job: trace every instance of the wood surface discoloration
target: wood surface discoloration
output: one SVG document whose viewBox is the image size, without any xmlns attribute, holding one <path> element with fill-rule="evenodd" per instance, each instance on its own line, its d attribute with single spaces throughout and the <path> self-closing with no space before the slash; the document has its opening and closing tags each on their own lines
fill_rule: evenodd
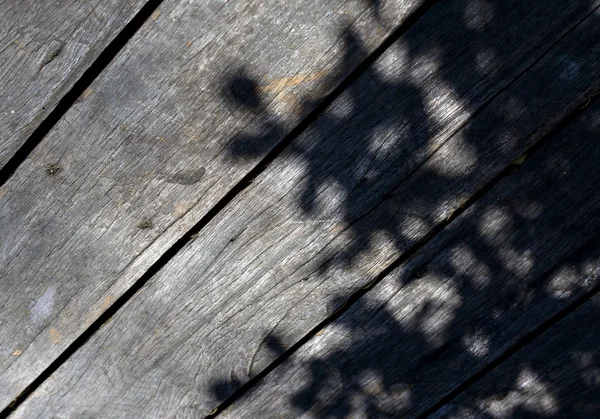
<svg viewBox="0 0 600 419">
<path fill-rule="evenodd" d="M 63 340 L 63 339 L 62 335 L 58 329 L 53 327 L 54 328 L 50 328 L 48 333 L 49 335 L 50 342 L 53 344 L 58 345 L 62 344 Z"/>
<path fill-rule="evenodd" d="M 268 81 L 267 83 L 259 87 L 259 89 L 261 92 L 278 94 L 289 88 L 295 87 L 302 84 L 316 81 L 321 79 L 328 74 L 322 71 L 318 71 L 313 73 L 304 75 L 297 75 L 289 77 L 280 78 L 273 80 Z"/>
<path fill-rule="evenodd" d="M 464 8 L 472 2 L 459 0 L 434 7 L 369 69 L 262 173 L 226 207 L 93 337 L 18 409 L 20 415 L 101 414 L 116 416 L 204 416 L 329 315 L 344 307 L 345 300 L 358 289 L 368 287 L 381 271 L 455 211 L 573 109 L 580 106 L 599 83 L 595 73 L 600 53 L 587 39 L 596 39 L 600 26 L 590 8 L 598 3 L 547 3 L 532 8 L 517 2 L 493 2 L 494 18 L 489 21 L 464 21 Z M 273 140 L 288 129 L 278 118 L 280 112 L 256 92 L 263 77 L 251 70 L 238 72 L 224 90 L 233 115 L 255 121 L 232 138 L 227 151 L 241 167 L 265 155 Z M 422 278 L 408 289 L 415 313 L 408 317 L 418 323 L 415 340 L 427 346 L 443 348 L 445 326 L 450 327 L 454 318 L 444 315 L 463 308 L 466 295 L 461 287 L 438 274 L 423 261 Z M 500 272 L 508 278 L 521 278 L 544 267 L 526 251 L 528 235 L 518 236 L 520 247 L 502 246 L 501 234 L 498 241 Z M 349 63 L 366 54 L 359 37 L 349 33 L 344 37 Z M 202 186 L 223 170 L 206 162 L 176 167 L 206 167 L 204 178 L 192 188 L 203 194 Z M 495 222 L 511 221 L 492 212 L 481 221 L 483 233 L 494 239 Z M 514 210 L 527 220 L 541 210 L 537 202 L 526 202 Z M 100 366 L 113 363 L 130 373 L 106 378 Z M 560 78 L 572 61 L 580 67 L 575 77 Z M 407 394 L 404 388 L 393 388 L 391 403 L 396 403 Z M 465 339 L 477 353 L 479 338 L 475 331 Z M 573 242 L 566 242 L 551 257 L 566 252 Z M 473 287 L 486 287 L 486 276 L 480 276 Z M 98 348 L 107 342 L 114 350 L 108 355 Z M 367 329 L 354 331 L 355 336 L 367 335 Z M 558 161 L 550 170 L 562 168 L 565 162 Z M 200 202 L 187 214 L 193 214 L 204 204 Z M 371 391 L 385 388 L 385 383 L 377 383 Z M 198 124 L 198 137 L 208 135 Z M 588 206 L 575 207 L 583 216 Z M 385 321 L 376 328 L 386 334 Z M 168 205 L 169 214 L 180 199 Z M 442 392 L 442 382 L 431 387 Z M 580 237 L 574 233 L 569 239 L 577 242 Z M 288 74 L 312 74 L 308 70 Z M 535 224 L 528 233 L 535 237 Z M 178 112 L 163 112 L 173 118 Z M 328 339 L 327 331 L 318 339 Z M 421 312 L 424 320 L 414 319 Z"/>
<path fill-rule="evenodd" d="M 102 51 L 139 10 L 146 3 L 142 0 L 125 1 L 113 0 L 103 2 L 94 9 L 89 3 L 60 1 L 56 2 L 39 1 L 6 0 L 1 3 L 2 13 L 0 17 L 0 168 L 4 166 L 40 123 L 52 110 Z M 106 17 L 100 22 L 97 18 L 98 14 Z"/>
<path fill-rule="evenodd" d="M 114 60 L 81 97 L 79 98 L 6 183 L 7 194 L 0 201 L 1 257 L 0 305 L 5 316 L 0 324 L 0 404 L 6 406 L 104 311 L 94 305 L 108 294 L 118 299 L 167 249 L 205 215 L 262 157 L 237 162 L 228 155 L 227 146 L 238 132 L 260 132 L 263 120 L 256 118 L 258 111 L 222 95 L 240 65 L 271 80 L 324 71 L 327 82 L 316 80 L 293 87 L 296 97 L 325 95 L 351 71 L 422 1 L 394 0 L 384 2 L 381 14 L 393 23 L 385 34 L 376 28 L 374 18 L 363 1 L 328 0 L 323 2 L 285 1 L 241 2 L 213 0 L 206 2 L 163 1 L 158 19 L 149 19 Z M 280 114 L 277 131 L 264 143 L 263 156 L 298 122 L 298 115 Z M 52 306 L 46 305 L 39 322 L 33 323 L 28 311 L 51 284 L 55 289 Z M 344 58 L 344 31 L 351 31 L 365 48 L 352 62 Z M 39 72 L 46 73 L 64 61 L 73 61 L 74 43 L 65 42 L 61 52 Z M 95 6 L 95 11 L 104 21 L 88 24 L 106 28 L 125 12 L 109 11 L 109 4 Z M 274 93 L 259 92 L 261 107 L 278 112 Z M 61 343 L 49 342 L 49 329 L 60 330 Z M 20 357 L 10 357 L 15 348 L 25 348 Z M 18 38 L 27 49 L 33 44 L 25 37 Z M 175 209 L 184 201 L 189 210 Z M 303 109 L 308 112 L 316 106 L 316 101 Z M 19 47 L 10 40 L 12 49 Z"/>
<path fill-rule="evenodd" d="M 165 181 L 169 183 L 173 183 L 183 185 L 192 185 L 197 183 L 201 181 L 205 174 L 207 170 L 203 167 L 198 169 L 186 170 L 180 171 L 174 174 L 165 177 Z"/>
</svg>

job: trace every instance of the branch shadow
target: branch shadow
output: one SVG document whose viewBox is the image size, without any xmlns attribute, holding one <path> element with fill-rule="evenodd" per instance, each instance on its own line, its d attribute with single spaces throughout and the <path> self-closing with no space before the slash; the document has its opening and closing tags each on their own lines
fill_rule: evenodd
<svg viewBox="0 0 600 419">
<path fill-rule="evenodd" d="M 303 216 L 321 218 L 327 189 L 333 185 L 341 192 L 337 211 L 348 238 L 344 248 L 323 254 L 319 275 L 324 279 L 331 268 L 347 269 L 378 250 L 377 236 L 385 236 L 400 254 L 418 242 L 457 208 L 447 206 L 461 190 L 479 189 L 486 170 L 497 170 L 541 130 L 534 124 L 542 115 L 549 121 L 560 116 L 576 97 L 586 94 L 600 50 L 592 43 L 570 47 L 563 54 L 543 52 L 555 47 L 547 38 L 568 40 L 568 34 L 596 4 L 591 1 L 572 3 L 553 1 L 535 6 L 514 0 L 457 0 L 438 3 L 385 54 L 397 57 L 367 68 L 309 128 L 302 141 L 292 141 L 285 150 L 304 164 L 305 177 L 297 204 Z M 566 305 L 572 297 L 588 291 L 598 274 L 600 205 L 594 182 L 600 175 L 591 162 L 600 155 L 589 143 L 565 151 L 550 145 L 525 172 L 518 170 L 493 190 L 494 198 L 483 198 L 467 214 L 444 230 L 423 252 L 386 280 L 396 291 L 382 302 L 362 297 L 331 326 L 330 349 L 313 353 L 310 359 L 291 358 L 302 385 L 287 402 L 294 411 L 322 418 L 413 416 L 434 403 L 500 353 L 518 335 Z M 566 378 L 545 370 L 552 360 L 539 354 L 539 362 L 526 357 L 516 359 L 496 382 L 477 390 L 474 396 L 437 413 L 439 417 L 590 417 L 600 385 L 580 368 Z M 287 130 L 272 112 L 257 79 L 243 66 L 224 82 L 222 94 L 236 112 L 252 112 L 261 123 L 261 132 L 233 137 L 228 149 L 231 159 L 255 159 L 268 153 Z M 585 369 L 598 369 L 598 341 L 584 337 L 599 329 L 591 323 L 579 343 L 561 343 L 562 359 L 578 362 L 585 358 Z M 344 53 L 330 79 L 338 79 L 345 69 L 369 55 L 358 36 L 349 26 L 342 35 Z M 570 138 L 598 138 L 599 115 L 597 105 L 579 125 Z M 216 399 L 224 400 L 243 384 L 239 381 L 216 381 L 212 389 Z M 275 332 L 265 345 L 276 358 L 287 349 Z M 579 27 L 593 41 L 599 18 L 591 17 Z M 365 0 L 375 20 L 383 21 L 381 0 Z M 300 100 L 300 114 L 315 107 L 316 99 Z M 553 54 L 559 57 L 535 68 L 536 61 Z M 340 306 L 346 297 L 332 297 L 332 306 Z M 526 73 L 535 75 L 523 82 Z"/>
</svg>

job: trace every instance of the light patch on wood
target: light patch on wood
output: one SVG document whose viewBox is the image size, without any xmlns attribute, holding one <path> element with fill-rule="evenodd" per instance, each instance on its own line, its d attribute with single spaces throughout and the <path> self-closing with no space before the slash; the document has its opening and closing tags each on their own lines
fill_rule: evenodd
<svg viewBox="0 0 600 419">
<path fill-rule="evenodd" d="M 12 353 L 12 356 L 17 357 L 21 355 L 22 355 L 23 351 L 18 349 L 16 350 Z"/>
<path fill-rule="evenodd" d="M 187 46 L 186 44 L 186 48 L 189 48 L 192 44 L 193 42 L 192 41 L 188 41 Z"/>
<path fill-rule="evenodd" d="M 154 11 L 151 16 L 152 21 L 155 21 L 161 16 L 162 12 L 158 9 Z"/>
<path fill-rule="evenodd" d="M 454 141 L 445 143 L 435 150 L 436 156 L 429 164 L 432 170 L 443 176 L 458 178 L 463 177 L 471 173 L 475 169 L 478 162 L 479 161 L 476 148 L 461 136 L 456 136 Z"/>
<path fill-rule="evenodd" d="M 108 309 L 111 305 L 114 300 L 114 297 L 111 295 L 109 295 L 105 297 L 101 305 L 101 310 L 104 311 Z"/>
<path fill-rule="evenodd" d="M 37 324 L 42 323 L 50 316 L 52 315 L 54 306 L 54 301 L 56 293 L 56 286 L 49 286 L 41 297 L 38 298 L 35 303 L 30 310 L 30 317 L 32 322 Z"/>
<path fill-rule="evenodd" d="M 183 216 L 189 211 L 190 207 L 191 206 L 187 203 L 178 203 L 175 207 L 173 212 L 173 216 L 177 218 L 181 218 Z"/>
<path fill-rule="evenodd" d="M 338 233 L 344 231 L 346 227 L 345 225 L 341 224 L 335 224 L 330 230 L 330 232 L 334 233 Z"/>
<path fill-rule="evenodd" d="M 478 404 L 479 408 L 495 417 L 509 417 L 514 416 L 517 411 L 528 411 L 542 415 L 553 416 L 558 412 L 558 404 L 550 385 L 542 380 L 536 373 L 528 368 L 525 368 L 519 375 L 514 383 L 514 387 L 504 398 L 492 397 L 484 399 L 479 399 Z"/>
<path fill-rule="evenodd" d="M 6 189 L 0 188 L 0 198 L 4 197 L 8 192 Z"/>
<path fill-rule="evenodd" d="M 58 329 L 54 327 L 53 327 L 49 329 L 49 338 L 52 344 L 62 344 L 63 340 L 63 336 L 62 335 Z"/>
<path fill-rule="evenodd" d="M 461 306 L 462 298 L 456 285 L 439 275 L 430 274 L 420 279 L 417 279 L 401 288 L 388 303 L 388 309 L 394 313 L 394 317 L 399 323 L 404 328 L 420 332 L 429 344 L 433 347 L 438 347 L 444 343 L 448 329 L 453 320 L 457 310 Z"/>
<path fill-rule="evenodd" d="M 463 346 L 467 352 L 474 356 L 478 358 L 483 358 L 489 353 L 491 345 L 489 337 L 484 333 L 480 332 L 473 334 L 468 334 L 462 337 L 461 341 Z"/>
<path fill-rule="evenodd" d="M 401 222 L 402 231 L 401 234 L 406 238 L 410 240 L 417 240 L 421 239 L 426 236 L 429 231 L 430 231 L 431 227 L 427 220 L 422 218 L 410 215 L 406 215 Z"/>
<path fill-rule="evenodd" d="M 20 49 L 25 50 L 25 46 L 17 39 L 15 40 L 14 41 L 14 42 Z"/>
<path fill-rule="evenodd" d="M 108 295 L 102 300 L 101 305 L 91 309 L 91 310 L 87 315 L 85 320 L 87 325 L 91 324 L 104 312 L 110 307 L 114 300 L 114 296 Z"/>
<path fill-rule="evenodd" d="M 300 116 L 303 108 L 301 104 L 296 95 L 292 93 L 284 92 L 280 92 L 276 97 L 278 103 L 282 104 L 285 107 L 285 111 L 290 114 L 294 114 Z"/>
<path fill-rule="evenodd" d="M 259 87 L 259 90 L 264 93 L 273 93 L 278 94 L 287 89 L 293 87 L 306 83 L 318 80 L 327 74 L 325 71 L 320 71 L 312 73 L 305 75 L 298 75 L 294 76 L 275 79 L 271 81 L 267 84 Z"/>
<path fill-rule="evenodd" d="M 93 93 L 93 89 L 92 88 L 88 88 L 84 90 L 81 97 L 82 99 L 86 99 Z"/>
</svg>

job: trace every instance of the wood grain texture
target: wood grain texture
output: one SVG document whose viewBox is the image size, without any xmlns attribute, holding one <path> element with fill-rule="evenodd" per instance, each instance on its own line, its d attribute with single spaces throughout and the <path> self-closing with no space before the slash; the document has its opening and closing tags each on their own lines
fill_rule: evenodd
<svg viewBox="0 0 600 419">
<path fill-rule="evenodd" d="M 474 2 L 459 1 L 434 8 L 351 86 L 344 95 L 223 211 L 132 300 L 18 409 L 17 416 L 92 415 L 116 417 L 139 416 L 203 416 L 338 307 L 351 293 L 372 281 L 390 262 L 463 203 L 465 199 L 517 157 L 570 109 L 584 104 L 587 92 L 598 87 L 597 67 L 600 51 L 586 39 L 595 39 L 599 26 L 591 4 L 553 3 L 534 8 L 515 2 L 494 2 L 493 18 L 465 21 L 464 12 Z M 258 155 L 257 148 L 281 127 L 271 112 L 261 111 L 256 118 L 264 125 L 259 131 L 234 136 L 228 151 L 239 159 Z"/>
<path fill-rule="evenodd" d="M 441 418 L 490 418 L 536 417 L 591 418 L 597 417 L 600 410 L 600 322 L 600 299 L 596 296 L 517 353 L 466 391 L 454 401 L 441 409 L 432 417 Z"/>
<path fill-rule="evenodd" d="M 262 127 L 253 104 L 260 99 L 260 108 L 273 110 L 278 129 L 261 145 L 262 154 L 283 138 L 286 132 L 371 51 L 418 5 L 419 1 L 385 1 L 374 10 L 369 2 L 330 0 L 313 4 L 303 1 L 165 1 L 119 55 L 80 98 L 15 173 L 2 190 L 0 201 L 1 258 L 0 305 L 3 309 L 0 324 L 0 405 L 6 406 L 135 281 L 251 169 L 259 158 L 236 162 L 223 150 L 238 131 L 250 132 Z M 345 54 L 346 32 L 363 45 L 362 54 Z M 254 91 L 243 75 L 255 70 L 265 77 Z M 297 110 L 294 103 L 302 98 L 306 106 Z"/>
<path fill-rule="evenodd" d="M 600 283 L 600 169 L 597 163 L 600 158 L 599 141 L 600 108 L 599 104 L 557 134 L 554 139 L 453 222 L 413 258 L 383 280 L 339 318 L 320 332 L 242 398 L 219 416 L 225 418 L 276 417 L 417 417 L 472 375 L 497 357 L 518 340 Z M 542 362 L 531 365 L 531 377 L 543 376 L 548 372 Z M 579 379 L 573 374 L 560 390 L 568 393 L 570 381 Z M 578 351 L 567 343 L 561 348 L 571 350 Z M 564 411 L 555 404 L 553 413 Z M 482 417 L 523 417 L 506 415 Z M 559 414 L 555 417 L 572 417 Z"/>
<path fill-rule="evenodd" d="M 40 123 L 52 110 L 102 51 L 141 8 L 146 2 L 142 0 L 113 0 L 97 2 L 16 0 L 2 0 L 0 4 L 0 167 L 4 166 Z"/>
</svg>

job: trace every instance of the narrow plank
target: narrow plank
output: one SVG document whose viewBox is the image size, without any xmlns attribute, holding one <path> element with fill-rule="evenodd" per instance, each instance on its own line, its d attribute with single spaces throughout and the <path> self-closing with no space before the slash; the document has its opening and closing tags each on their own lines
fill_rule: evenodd
<svg viewBox="0 0 600 419">
<path fill-rule="evenodd" d="M 238 131 L 251 132 L 265 122 L 251 105 L 255 99 L 243 76 L 254 71 L 265 76 L 260 85 L 261 109 L 273 111 L 272 121 L 278 127 L 263 145 L 263 155 L 286 134 L 303 115 L 315 107 L 319 96 L 328 92 L 420 4 L 420 0 L 392 0 L 380 3 L 379 13 L 373 14 L 368 2 L 329 0 L 315 4 L 299 1 L 240 2 L 215 0 L 207 1 L 165 1 L 116 58 L 65 115 L 6 184 L 0 200 L 0 228 L 3 232 L 1 257 L 0 305 L 3 309 L 0 325 L 0 405 L 6 406 L 37 377 L 167 250 L 211 209 L 259 160 L 234 161 L 223 150 Z M 243 106 L 222 95 L 229 91 Z M 302 99 L 305 106 L 298 110 L 294 101 Z"/>
<path fill-rule="evenodd" d="M 420 238 L 413 229 L 426 223 L 416 217 L 432 215 L 430 230 L 535 141 L 558 118 L 572 108 L 583 104 L 587 90 L 598 87 L 596 68 L 600 53 L 589 42 L 600 28 L 589 4 L 554 2 L 533 9 L 518 2 L 498 2 L 488 26 L 467 30 L 462 12 L 469 3 L 458 1 L 431 9 L 398 43 L 356 81 L 341 98 L 225 209 L 98 332 L 18 409 L 17 414 L 50 416 L 54 414 L 128 416 L 205 415 L 332 312 L 355 290 L 365 286 L 401 253 Z M 382 218 L 390 208 L 380 203 L 383 197 L 395 192 L 389 199 L 404 216 L 384 227 L 399 230 L 403 242 L 377 225 L 378 231 L 367 232 L 370 246 L 348 258 L 347 252 L 360 245 L 362 234 L 354 220 L 379 212 Z M 260 141 L 278 127 L 266 115 L 262 132 L 243 133 L 233 139 L 231 152 L 251 156 L 253 141 Z M 499 54 L 492 71 L 481 70 L 477 50 Z M 432 195 L 413 195 L 416 181 Z M 502 93 L 478 114 L 473 114 L 502 89 Z M 365 151 L 380 148 L 383 153 L 374 157 Z M 458 154 L 470 145 L 472 152 Z M 579 71 L 564 73 L 575 65 Z"/>
<path fill-rule="evenodd" d="M 600 381 L 599 377 L 600 337 L 600 298 L 596 296 L 545 333 L 541 337 L 525 347 L 450 404 L 444 407 L 433 416 L 438 418 L 520 417 L 595 418 L 600 411 Z"/>
<path fill-rule="evenodd" d="M 145 4 L 146 0 L 113 0 L 98 2 L 15 0 L 3 0 L 0 4 L 0 166 L 1 169 L 46 117 L 105 48 Z"/>
<path fill-rule="evenodd" d="M 385 278 L 338 319 L 326 327 L 219 417 L 229 418 L 272 417 L 417 417 L 545 321 L 600 285 L 600 192 L 599 142 L 600 102 L 557 134 L 554 139 L 453 222 L 412 259 Z M 541 363 L 531 372 L 533 377 L 545 374 Z M 268 338 L 274 342 L 281 341 L 276 332 Z M 490 412 L 490 417 L 522 417 L 509 415 L 495 415 Z M 468 417 L 461 408 L 459 417 Z"/>
</svg>

